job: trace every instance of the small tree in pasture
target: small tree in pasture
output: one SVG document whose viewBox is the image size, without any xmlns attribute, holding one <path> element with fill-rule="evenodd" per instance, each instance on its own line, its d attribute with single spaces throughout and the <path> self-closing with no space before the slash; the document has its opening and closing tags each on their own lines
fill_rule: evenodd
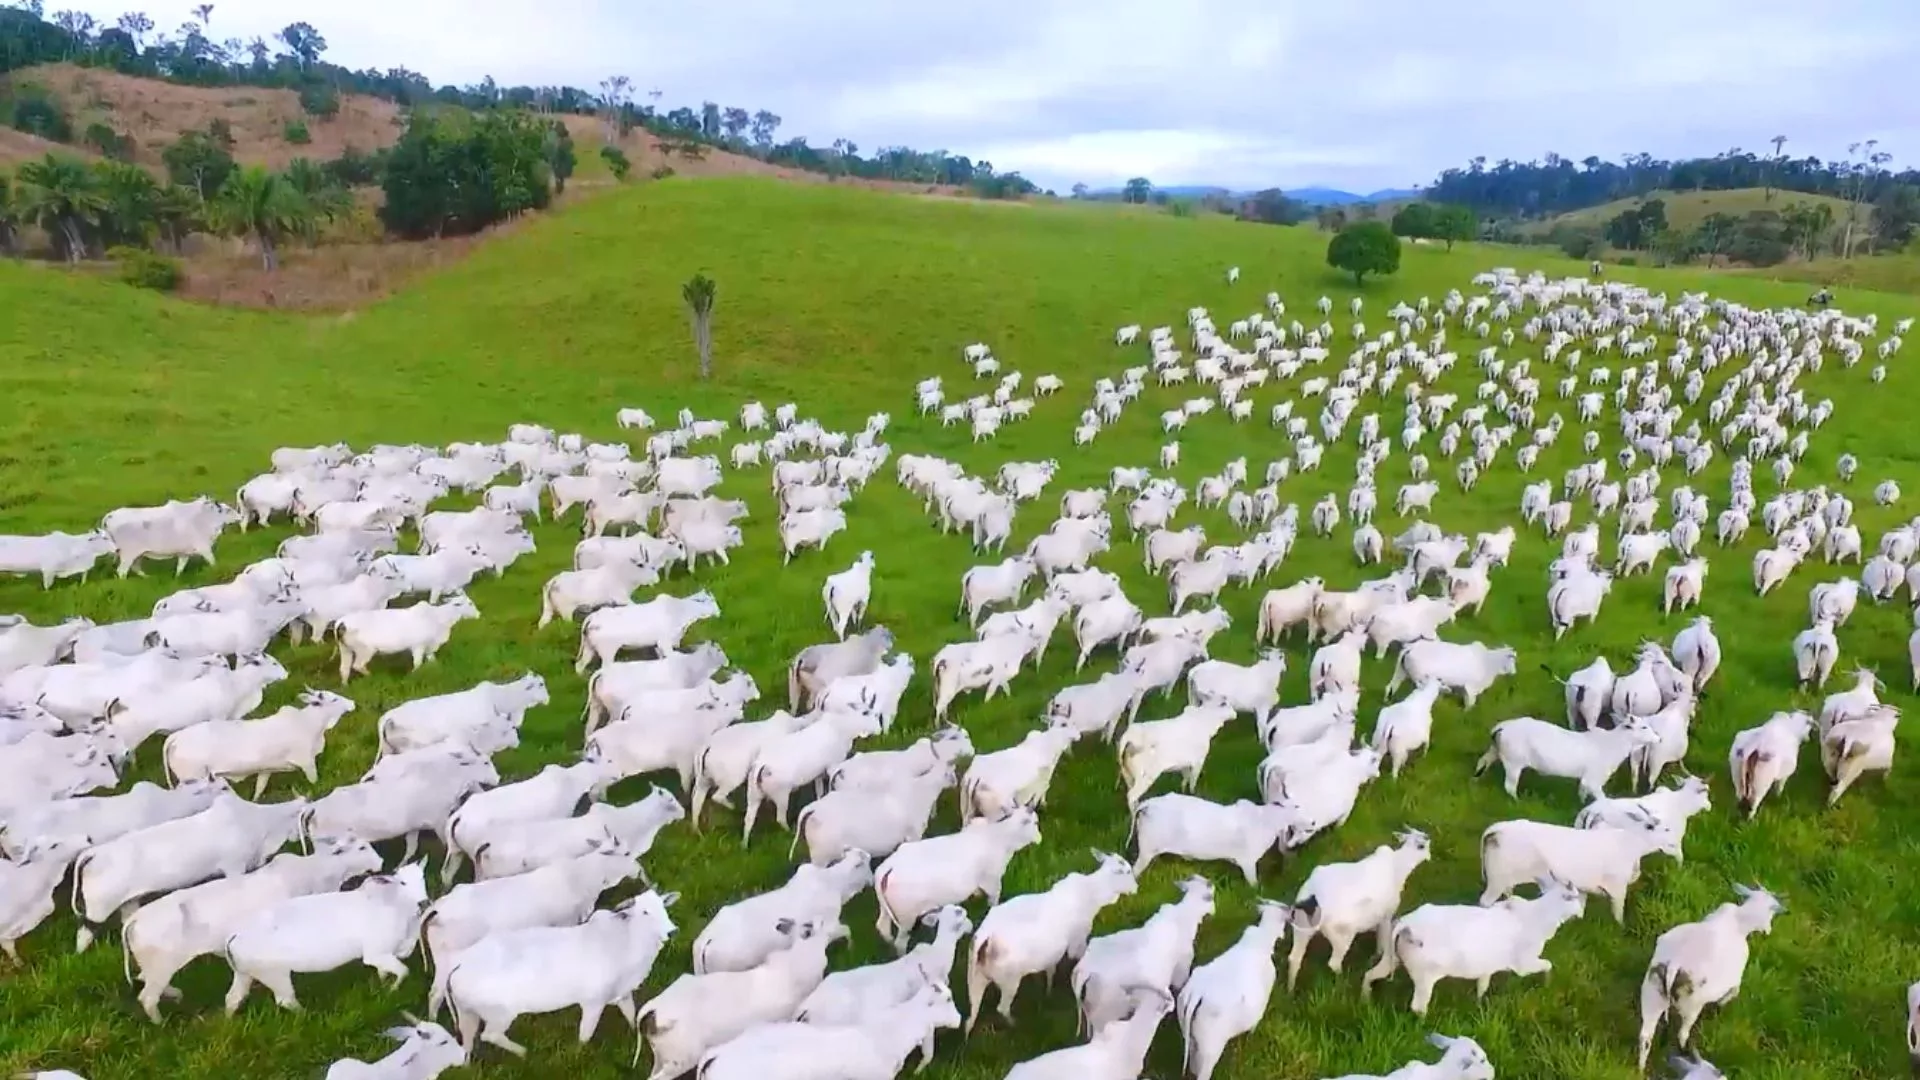
<svg viewBox="0 0 1920 1080">
<path fill-rule="evenodd" d="M 1390 274 L 1398 271 L 1400 260 L 1400 241 L 1385 222 L 1369 221 L 1349 225 L 1336 234 L 1328 245 L 1327 261 L 1330 266 L 1354 275 L 1356 284 L 1363 284 L 1366 274 Z"/>
<path fill-rule="evenodd" d="M 717 289 L 712 279 L 698 273 L 683 286 L 682 294 L 688 310 L 695 342 L 699 357 L 699 375 L 703 380 L 711 377 L 711 320 Z"/>
</svg>

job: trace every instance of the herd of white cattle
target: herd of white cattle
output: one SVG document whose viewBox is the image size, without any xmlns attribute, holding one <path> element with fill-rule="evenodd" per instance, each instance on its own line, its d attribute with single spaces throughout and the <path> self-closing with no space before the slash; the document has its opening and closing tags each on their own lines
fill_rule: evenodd
<svg viewBox="0 0 1920 1080">
<path fill-rule="evenodd" d="M 0 940 L 7 954 L 50 915 L 70 873 L 81 950 L 114 919 L 141 1007 L 157 1023 L 177 972 L 203 955 L 231 965 L 230 1013 L 260 984 L 297 1009 L 293 976 L 362 963 L 400 983 L 423 937 L 431 974 L 426 1018 L 392 1030 L 403 1045 L 379 1062 L 339 1061 L 328 1077 L 424 1080 L 468 1061 L 480 1041 L 523 1055 L 507 1031 L 517 1017 L 580 1007 L 584 1043 L 609 1005 L 638 1030 L 656 1080 L 889 1079 L 963 1019 L 948 984 L 964 937 L 969 1032 L 993 988 L 1008 1022 L 1020 984 L 1068 963 L 1086 1042 L 1016 1066 L 1018 1080 L 1132 1080 L 1165 1016 L 1176 1015 L 1187 1074 L 1209 1080 L 1226 1046 L 1265 1016 L 1288 932 L 1288 987 L 1321 936 L 1337 973 L 1356 938 L 1373 933 L 1379 954 L 1361 990 L 1406 968 L 1422 1015 L 1439 980 L 1544 975 L 1554 934 L 1602 895 L 1618 920 L 1647 855 L 1680 857 L 1688 819 L 1711 808 L 1705 780 L 1683 774 L 1691 719 L 1721 653 L 1706 616 L 1617 676 L 1604 658 L 1566 677 L 1566 725 L 1525 717 L 1494 724 L 1480 768 L 1574 780 L 1586 804 L 1572 824 L 1500 821 L 1480 838 L 1486 890 L 1477 905 L 1402 905 L 1430 841 L 1415 828 L 1358 861 L 1318 865 L 1290 905 L 1266 900 L 1235 946 L 1196 968 L 1195 935 L 1214 909 L 1212 884 L 1195 874 L 1143 925 L 1093 938 L 1093 923 L 1157 857 L 1230 863 L 1255 887 L 1260 859 L 1341 826 L 1385 762 L 1395 776 L 1430 742 L 1437 698 L 1457 692 L 1467 706 L 1518 666 L 1515 649 L 1438 637 L 1484 602 L 1517 541 L 1512 526 L 1467 539 L 1418 520 L 1389 543 L 1374 524 L 1376 467 L 1395 451 L 1375 413 L 1358 416 L 1354 486 L 1311 507 L 1310 527 L 1326 537 L 1347 513 L 1361 564 L 1398 552 L 1406 565 L 1348 592 L 1308 577 L 1265 594 L 1255 636 L 1263 647 L 1305 630 L 1311 701 L 1282 707 L 1280 651 L 1244 665 L 1209 658 L 1210 639 L 1232 628 L 1219 594 L 1270 577 L 1296 543 L 1300 514 L 1279 485 L 1314 471 L 1368 400 L 1406 402 L 1400 442 L 1413 476 L 1393 500 L 1399 515 L 1432 510 L 1428 436 L 1468 490 L 1505 455 L 1524 473 L 1564 427 L 1519 351 L 1536 343 L 1584 425 L 1616 410 L 1623 484 L 1603 456 L 1527 489 L 1520 516 L 1564 541 L 1546 592 L 1556 635 L 1597 616 L 1614 575 L 1648 570 L 1671 549 L 1664 604 L 1689 608 L 1704 591 L 1709 496 L 1680 486 L 1660 532 L 1662 465 L 1698 475 L 1717 451 L 1737 455 L 1717 539 L 1737 541 L 1756 509 L 1774 542 L 1753 564 L 1763 594 L 1815 552 L 1860 563 L 1863 545 L 1844 494 L 1787 486 L 1832 403 L 1810 403 L 1796 383 L 1831 354 L 1851 368 L 1871 344 L 1888 360 L 1910 320 L 1876 343 L 1876 319 L 1738 305 L 1501 270 L 1474 278 L 1477 293 L 1388 310 L 1393 329 L 1369 337 L 1351 301 L 1353 352 L 1336 374 L 1299 381 L 1298 402 L 1323 397 L 1317 438 L 1290 397 L 1269 409 L 1287 451 L 1252 490 L 1244 456 L 1198 482 L 1195 504 L 1222 507 L 1247 539 L 1209 546 L 1201 527 L 1172 528 L 1188 489 L 1141 466 L 1113 467 L 1107 487 L 1065 491 L 1059 517 L 1020 554 L 964 574 L 957 602 L 976 639 L 944 646 L 929 663 L 936 727 L 903 749 L 856 751 L 896 723 L 916 666 L 883 625 L 864 629 L 876 558 L 865 551 L 821 588 L 833 640 L 801 651 L 788 668 L 788 708 L 746 721 L 760 690 L 713 642 L 682 648 L 688 629 L 721 613 L 711 593 L 634 595 L 741 546 L 746 503 L 716 497 L 723 465 L 693 449 L 733 426 L 683 411 L 669 430 L 638 409 L 620 409 L 619 426 L 648 433 L 644 452 L 518 424 L 501 444 L 286 448 L 227 505 L 210 498 L 110 511 L 91 533 L 0 537 L 0 570 L 58 583 L 113 555 L 123 576 L 145 559 L 211 562 L 221 533 L 284 515 L 310 528 L 223 584 L 173 593 L 144 620 L 0 621 Z M 542 586 L 540 623 L 583 616 L 576 669 L 589 671 L 581 758 L 505 784 L 492 762 L 549 694 L 539 675 L 406 702 L 377 719 L 379 760 L 360 780 L 310 799 L 260 802 L 274 774 L 315 775 L 328 736 L 356 707 L 340 693 L 310 690 L 269 716 L 248 718 L 288 670 L 266 652 L 276 639 L 333 638 L 343 685 L 384 655 L 427 663 L 480 613 L 463 589 L 534 549 L 524 518 L 585 508 L 573 567 Z M 1219 407 L 1236 423 L 1253 416 L 1249 391 L 1327 363 L 1335 329 L 1302 326 L 1271 293 L 1266 308 L 1218 333 L 1204 309 L 1188 311 L 1188 366 L 1169 326 L 1148 332 L 1149 363 L 1097 382 L 1073 442 L 1090 445 L 1156 379 L 1213 388 L 1160 418 L 1169 433 Z M 674 923 L 639 862 L 663 830 L 739 797 L 745 842 L 765 809 L 807 852 L 787 884 L 717 911 L 693 945 L 693 971 L 635 1007 Z M 846 506 L 891 457 L 884 412 L 851 435 L 755 402 L 740 409 L 732 467 L 769 466 L 786 559 L 846 528 Z M 1733 741 L 1732 790 L 1749 816 L 1794 773 L 1803 743 L 1816 734 L 1832 797 L 1892 762 L 1897 715 L 1866 670 L 1815 715 L 1782 711 Z M 1040 817 L 1057 763 L 1095 732 L 1114 747 L 1135 849 L 1028 896 L 1000 896 L 1009 861 L 1041 840 Z M 1666 1018 L 1684 1047 L 1703 1009 L 1738 993 L 1750 943 L 1783 908 L 1766 889 L 1736 886 L 1737 899 L 1659 936 L 1641 990 L 1640 1068 Z M 1055 461 L 1004 463 L 989 482 L 940 457 L 899 454 L 895 476 L 947 530 L 997 552 L 1058 472 Z M 947 714 L 962 693 L 1001 694 L 1065 624 L 1084 665 L 1111 648 L 1119 667 L 1054 694 L 1040 729 L 983 754 Z M 1793 650 L 1802 682 L 1824 687 L 1862 584 L 1874 600 L 1920 589 L 1920 520 L 1889 532 L 1855 578 L 1817 584 Z M 1216 734 L 1247 715 L 1268 752 L 1254 775 L 1260 797 L 1226 804 L 1151 788 L 1172 773 L 1192 792 Z M 1035 411 L 1015 371 L 992 392 L 949 404 L 939 377 L 916 386 L 918 407 L 985 439 Z M 1107 501 L 1120 495 L 1148 571 L 1166 574 L 1171 614 L 1150 619 L 1096 559 L 1113 540 Z M 829 973 L 845 904 L 871 887 L 896 961 Z M 1433 1035 L 1442 1057 L 1393 1072 L 1399 1080 L 1492 1080 L 1495 1068 L 1472 1038 Z M 1448 332 L 1485 341 L 1475 404 L 1429 390 L 1454 364 Z M 1398 655 L 1371 738 L 1356 735 L 1362 655 Z M 1579 496 L 1618 521 L 1615 570 L 1601 569 L 1599 522 L 1569 530 Z M 682 784 L 623 806 L 605 800 L 618 781 L 671 770 Z M 156 736 L 167 784 L 120 783 L 133 754 Z M 1188 707 L 1167 720 L 1135 720 L 1144 698 L 1186 684 Z M 926 836 L 943 793 L 958 788 L 960 830 Z M 434 898 L 416 844 L 430 833 L 445 852 Z M 1778 492 L 1759 504 L 1751 463 L 1769 459 Z M 1000 374 L 987 346 L 964 350 L 976 379 Z M 1686 413 L 1722 377 L 1707 412 L 1720 446 Z M 1723 1075 L 1695 1055 L 1670 1061 L 1689 1080 Z M 601 893 L 638 878 L 648 891 L 607 909 Z M 474 510 L 431 510 L 452 491 L 481 496 Z M 399 839 L 406 849 L 392 872 L 372 844 Z M 1605 795 L 1623 765 L 1639 797 Z M 991 906 L 977 925 L 960 905 L 983 894 Z M 418 533 L 417 553 L 396 554 L 402 526 Z M 1920 1030 L 1920 985 L 1909 1004 L 1910 1044 Z"/>
</svg>

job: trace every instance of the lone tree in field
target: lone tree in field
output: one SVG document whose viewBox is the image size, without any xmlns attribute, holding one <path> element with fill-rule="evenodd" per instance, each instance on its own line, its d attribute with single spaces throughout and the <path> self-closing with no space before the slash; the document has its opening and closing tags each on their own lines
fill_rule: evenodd
<svg viewBox="0 0 1920 1080">
<path fill-rule="evenodd" d="M 1476 214 L 1470 207 L 1456 204 L 1438 206 L 1433 213 L 1431 238 L 1444 241 L 1449 252 L 1456 241 L 1469 241 L 1477 236 L 1479 224 Z"/>
<path fill-rule="evenodd" d="M 1326 260 L 1331 267 L 1353 274 L 1357 284 L 1363 284 L 1365 274 L 1392 274 L 1399 268 L 1401 251 L 1399 239 L 1395 236 L 1387 223 L 1379 221 L 1367 221 L 1349 225 L 1341 229 L 1330 242 Z"/>
<path fill-rule="evenodd" d="M 716 292 L 716 284 L 703 274 L 697 274 L 683 286 L 682 294 L 689 313 L 695 342 L 699 355 L 699 375 L 703 380 L 711 377 L 711 321 Z"/>
</svg>

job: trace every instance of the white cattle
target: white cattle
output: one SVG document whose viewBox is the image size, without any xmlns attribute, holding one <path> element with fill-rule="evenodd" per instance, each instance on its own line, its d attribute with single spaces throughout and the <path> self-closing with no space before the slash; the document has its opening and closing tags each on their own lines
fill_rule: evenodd
<svg viewBox="0 0 1920 1080">
<path fill-rule="evenodd" d="M 1580 797 L 1589 801 L 1603 797 L 1605 784 L 1635 752 L 1659 742 L 1659 734 L 1639 716 L 1626 715 L 1612 728 L 1575 731 L 1526 716 L 1493 725 L 1490 746 L 1475 767 L 1476 776 L 1497 762 L 1502 765 L 1507 793 L 1517 799 L 1519 780 L 1529 768 L 1547 776 L 1578 779 Z"/>
<path fill-rule="evenodd" d="M 775 929 L 780 922 L 835 924 L 847 903 L 874 883 L 871 860 L 864 850 L 852 850 L 826 865 L 804 865 L 796 869 L 788 882 L 776 889 L 732 903 L 719 910 L 693 943 L 692 971 L 697 975 L 720 972 L 745 972 L 758 966 L 790 945 L 789 936 Z"/>
<path fill-rule="evenodd" d="M 1363 997 L 1370 996 L 1372 984 L 1404 967 L 1413 981 L 1412 1013 L 1426 1015 L 1436 983 L 1447 978 L 1473 979 L 1482 999 L 1496 974 L 1510 972 L 1517 976 L 1547 975 L 1554 966 L 1541 955 L 1559 928 L 1584 913 L 1586 895 L 1568 884 L 1551 881 L 1544 883 L 1539 898 L 1510 897 L 1491 906 L 1426 904 L 1392 921 L 1378 963 L 1362 977 Z"/>
<path fill-rule="evenodd" d="M 1398 847 L 1379 846 L 1360 860 L 1343 863 L 1324 863 L 1314 869 L 1303 883 L 1290 914 L 1295 936 L 1288 962 L 1288 987 L 1292 989 L 1314 939 L 1324 935 L 1330 945 L 1329 968 L 1339 974 L 1350 946 L 1358 935 L 1390 924 L 1410 874 L 1431 857 L 1429 837 L 1416 829 L 1397 833 Z M 1381 949 L 1386 952 L 1389 945 L 1382 934 Z"/>
<path fill-rule="evenodd" d="M 224 949 L 235 974 L 224 1004 L 229 1015 L 235 1014 L 256 981 L 267 986 L 283 1008 L 299 1010 L 291 975 L 298 973 L 331 971 L 357 960 L 392 978 L 396 986 L 409 973 L 404 961 L 418 946 L 421 916 L 428 903 L 423 863 L 413 862 L 388 875 L 369 878 L 352 891 L 316 893 L 287 899 L 239 923 Z"/>
<path fill-rule="evenodd" d="M 319 841 L 313 855 L 279 854 L 251 872 L 218 878 L 159 897 L 128 915 L 122 924 L 122 941 L 130 970 L 137 969 L 141 982 L 139 1002 L 151 1020 L 160 1022 L 159 1004 L 170 995 L 172 978 L 196 957 L 222 953 L 234 931 L 248 918 L 293 897 L 335 891 L 350 879 L 381 870 L 381 856 L 366 841 L 341 839 Z"/>
<path fill-rule="evenodd" d="M 464 593 L 454 593 L 442 603 L 425 603 L 406 608 L 358 612 L 345 616 L 337 624 L 338 650 L 341 682 L 346 682 L 353 673 L 368 674 L 373 658 L 385 654 L 409 653 L 414 671 L 433 657 L 450 638 L 454 627 L 459 621 L 479 618 L 480 611 Z"/>
<path fill-rule="evenodd" d="M 552 1012 L 576 1006 L 581 1008 L 580 1042 L 589 1041 L 606 1007 L 615 1006 L 625 1018 L 633 1019 L 633 994 L 646 979 L 665 941 L 675 930 L 666 910 L 678 896 L 649 891 L 608 911 L 598 911 L 580 926 L 530 928 L 491 935 L 462 953 L 446 978 L 446 992 L 458 1019 L 462 1044 L 471 1052 L 476 1037 L 522 1056 L 526 1050 L 506 1034 L 514 1019 L 528 1013 Z"/>
<path fill-rule="evenodd" d="M 1128 1015 L 1134 998 L 1141 990 L 1152 990 L 1172 998 L 1188 981 L 1193 965 L 1195 941 L 1202 922 L 1214 912 L 1214 887 L 1205 877 L 1196 874 L 1179 882 L 1180 899 L 1160 906 L 1142 925 L 1094 938 L 1073 969 L 1070 983 L 1079 1007 L 1080 1031 L 1093 1035 Z"/>
<path fill-rule="evenodd" d="M 1228 1042 L 1253 1030 L 1265 1013 L 1276 978 L 1273 952 L 1287 931 L 1290 909 L 1284 904 L 1261 899 L 1256 921 L 1245 929 L 1234 945 L 1208 963 L 1193 970 L 1179 992 L 1176 1009 L 1183 1033 L 1183 1059 L 1194 1080 L 1209 1080 Z"/>
<path fill-rule="evenodd" d="M 1769 933 L 1775 916 L 1784 910 L 1782 902 L 1766 890 L 1735 885 L 1739 903 L 1723 903 L 1701 920 L 1674 927 L 1659 935 L 1641 989 L 1638 1067 L 1644 1071 L 1655 1035 L 1670 1013 L 1675 1021 L 1674 1035 L 1678 1044 L 1687 1045 L 1698 1017 L 1708 1004 L 1727 1004 L 1738 994 L 1750 952 L 1750 936 Z"/>
<path fill-rule="evenodd" d="M 914 925 L 925 915 L 947 905 L 961 903 L 977 894 L 984 894 L 991 905 L 999 903 L 1001 882 L 1009 861 L 1016 852 L 1041 840 L 1037 814 L 1030 807 L 1018 807 L 999 820 L 979 818 L 967 823 L 959 832 L 904 844 L 876 868 L 874 884 L 880 907 L 876 930 L 902 952 Z"/>
<path fill-rule="evenodd" d="M 257 868 L 288 841 L 299 835 L 308 804 L 303 798 L 275 804 L 256 804 L 222 793 L 203 811 L 125 834 L 88 850 L 75 864 L 76 911 L 84 920 L 76 938 L 76 948 L 83 951 L 94 937 L 92 927 L 104 922 L 110 914 L 145 896 L 180 889 L 220 875 L 231 876 Z"/>
<path fill-rule="evenodd" d="M 1480 902 L 1483 907 L 1510 895 L 1517 885 L 1553 877 L 1589 895 L 1607 895 L 1617 922 L 1623 924 L 1628 889 L 1638 879 L 1643 859 L 1654 851 L 1680 858 L 1681 834 L 1643 818 L 1636 827 L 1580 829 L 1523 820 L 1496 823 L 1483 832 L 1480 846 L 1485 887 Z"/>
<path fill-rule="evenodd" d="M 169 782 L 222 779 L 232 782 L 254 777 L 253 799 L 259 800 L 272 774 L 299 770 L 310 785 L 317 783 L 317 762 L 328 732 L 357 707 L 353 701 L 331 693 L 310 691 L 303 695 L 299 705 L 284 707 L 269 716 L 253 720 L 213 719 L 173 732 L 163 744 L 162 759 Z"/>
<path fill-rule="evenodd" d="M 1102 909 L 1135 892 L 1138 885 L 1131 866 L 1123 857 L 1095 852 L 1100 865 L 1092 872 L 1071 872 L 1042 892 L 1017 896 L 994 905 L 977 928 L 968 957 L 967 974 L 970 1008 L 965 1029 L 969 1034 L 983 1010 L 989 987 L 999 990 L 999 1015 L 1011 1025 L 1012 1007 L 1021 984 L 1029 975 L 1045 974 L 1050 982 L 1055 969 L 1065 960 L 1078 961 L 1086 949 L 1094 921 Z"/>
<path fill-rule="evenodd" d="M 1170 855 L 1194 861 L 1227 861 L 1239 868 L 1251 887 L 1257 883 L 1257 864 L 1264 853 L 1286 844 L 1299 819 L 1292 807 L 1240 800 L 1229 805 L 1176 793 L 1145 799 L 1133 809 L 1131 835 L 1136 843 L 1135 871 L 1139 875 L 1159 856 Z"/>
<path fill-rule="evenodd" d="M 694 623 L 720 615 L 719 605 L 712 594 L 703 590 L 686 597 L 661 595 L 643 603 L 598 609 L 582 621 L 580 646 L 574 669 L 582 674 L 594 660 L 604 665 L 613 662 L 622 649 L 676 650 L 685 633 Z"/>
</svg>

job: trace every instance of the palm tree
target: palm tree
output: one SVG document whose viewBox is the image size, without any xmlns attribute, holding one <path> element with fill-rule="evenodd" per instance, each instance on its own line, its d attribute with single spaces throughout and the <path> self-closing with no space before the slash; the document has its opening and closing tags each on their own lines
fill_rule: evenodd
<svg viewBox="0 0 1920 1080">
<path fill-rule="evenodd" d="M 187 235 L 202 225 L 206 207 L 196 191 L 189 187 L 171 184 L 159 189 L 154 200 L 155 225 L 160 239 L 175 252 L 179 252 Z"/>
<path fill-rule="evenodd" d="M 52 238 L 68 262 L 77 264 L 87 252 L 86 230 L 98 221 L 106 203 L 88 166 L 77 159 L 49 153 L 44 159 L 21 165 L 17 178 L 19 187 L 18 202 L 20 219 L 34 221 Z"/>
<path fill-rule="evenodd" d="M 103 244 L 110 246 L 118 244 L 145 245 L 157 226 L 156 207 L 161 186 L 150 173 L 140 167 L 115 161 L 102 161 L 94 164 L 93 169 L 103 201 L 100 223 Z"/>
<path fill-rule="evenodd" d="M 259 166 L 252 166 L 233 172 L 220 190 L 211 208 L 215 223 L 229 233 L 254 239 L 261 249 L 263 267 L 270 271 L 278 268 L 278 244 L 286 235 L 302 233 L 310 227 L 313 214 L 312 205 L 284 177 Z"/>
<path fill-rule="evenodd" d="M 1778 178 L 1777 174 L 1782 158 L 1782 149 L 1788 137 L 1781 135 L 1776 135 L 1770 141 L 1774 148 L 1774 156 L 1766 173 L 1767 177 L 1763 198 L 1763 202 L 1770 201 L 1773 187 Z"/>
<path fill-rule="evenodd" d="M 699 374 L 703 380 L 711 377 L 711 318 L 717 290 L 714 282 L 703 274 L 697 274 L 683 286 L 683 297 L 689 312 L 695 341 L 699 356 Z"/>
</svg>

